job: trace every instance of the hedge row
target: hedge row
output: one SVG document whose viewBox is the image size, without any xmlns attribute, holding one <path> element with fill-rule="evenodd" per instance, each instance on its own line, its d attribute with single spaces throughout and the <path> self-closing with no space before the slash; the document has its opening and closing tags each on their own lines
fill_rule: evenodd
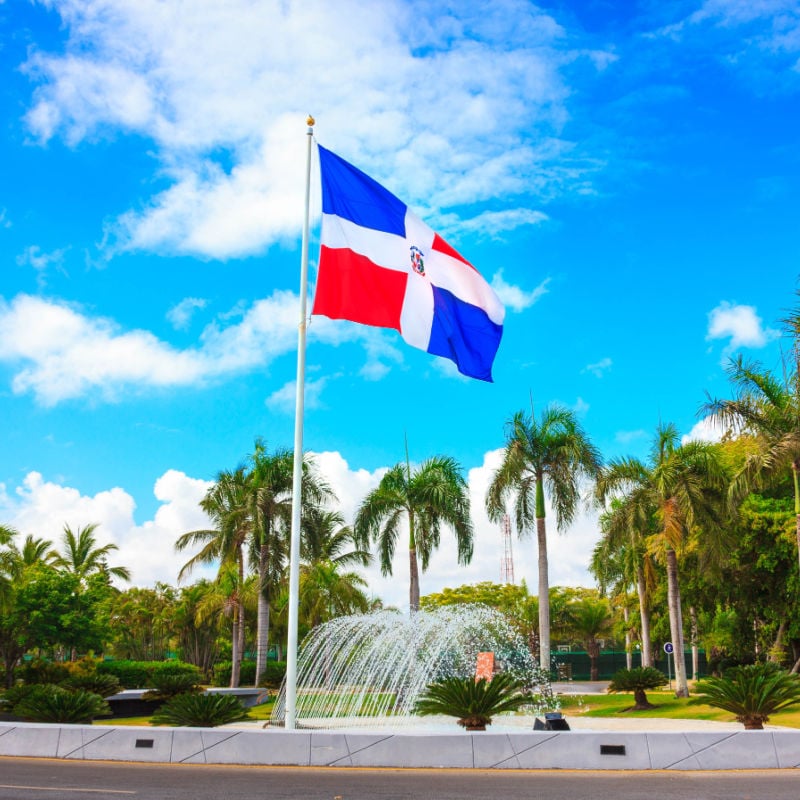
<svg viewBox="0 0 800 800">
<path fill-rule="evenodd" d="M 267 661 L 264 674 L 259 684 L 261 687 L 277 689 L 283 681 L 286 670 L 286 661 Z M 218 662 L 214 667 L 213 686 L 229 686 L 231 675 L 232 662 Z M 240 670 L 240 686 L 253 686 L 255 679 L 256 662 L 252 661 L 243 661 Z"/>
<path fill-rule="evenodd" d="M 155 685 L 161 677 L 166 676 L 189 674 L 196 677 L 196 682 L 200 683 L 201 677 L 200 670 L 194 665 L 178 661 L 150 662 L 122 660 L 106 661 L 99 663 L 96 671 L 100 673 L 114 675 L 125 688 L 143 688 Z"/>
</svg>

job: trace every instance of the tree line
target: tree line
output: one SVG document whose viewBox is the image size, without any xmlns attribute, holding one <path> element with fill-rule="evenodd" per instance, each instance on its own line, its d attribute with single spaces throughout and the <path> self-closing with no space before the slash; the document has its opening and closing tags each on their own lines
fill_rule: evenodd
<svg viewBox="0 0 800 800">
<path fill-rule="evenodd" d="M 557 530 L 567 531 L 587 494 L 600 510 L 600 538 L 590 563 L 607 607 L 627 648 L 639 647 L 643 667 L 653 664 L 655 639 L 669 639 L 682 654 L 685 634 L 695 649 L 701 636 L 712 651 L 740 661 L 756 658 L 791 659 L 800 665 L 800 631 L 796 623 L 800 571 L 800 310 L 794 310 L 784 324 L 791 350 L 780 375 L 740 356 L 730 363 L 730 398 L 707 397 L 699 412 L 720 425 L 721 442 L 683 441 L 673 423 L 658 424 L 648 456 L 604 460 L 572 410 L 551 403 L 538 414 L 519 410 L 506 421 L 502 461 L 492 477 L 485 499 L 487 514 L 496 523 L 509 513 L 520 536 L 535 534 L 538 563 L 536 622 L 528 625 L 529 639 L 543 663 L 549 662 L 554 612 L 547 551 L 547 506 L 553 509 Z M 117 628 L 115 649 L 134 651 L 135 631 L 148 627 L 123 617 L 129 611 L 155 621 L 159 601 L 170 606 L 170 620 L 190 618 L 195 662 L 226 656 L 231 660 L 231 685 L 238 685 L 247 648 L 254 652 L 256 684 L 263 676 L 271 643 L 280 655 L 285 630 L 287 558 L 292 496 L 292 451 L 270 448 L 261 440 L 240 466 L 219 473 L 201 503 L 211 526 L 180 535 L 175 548 L 191 554 L 178 576 L 183 580 L 200 564 L 216 565 L 216 578 L 177 590 L 164 586 L 119 592 L 110 581 L 129 577 L 123 567 L 108 567 L 107 560 L 115 545 L 96 548 L 93 525 L 76 533 L 66 528 L 61 551 L 30 535 L 20 548 L 10 528 L 0 532 L 0 599 L 3 604 L 0 651 L 7 668 L 33 647 L 48 646 L 62 652 L 102 647 L 104 632 L 81 624 L 81 636 L 63 633 L 60 640 L 32 610 L 37 582 L 47 584 L 47 594 L 107 603 L 106 631 Z M 300 613 L 306 630 L 339 614 L 362 612 L 380 605 L 357 570 L 376 557 L 384 575 L 391 574 L 396 553 L 407 541 L 410 612 L 420 609 L 419 572 L 426 570 L 444 532 L 455 537 L 459 564 L 470 563 L 474 544 L 468 488 L 461 465 L 449 456 L 437 455 L 413 466 L 408 458 L 392 467 L 361 503 L 350 527 L 337 509 L 337 497 L 309 454 L 303 460 Z M 609 628 L 607 615 L 583 599 L 584 629 L 596 628 L 594 636 L 580 635 L 589 650 Z M 681 659 L 676 659 L 677 694 L 688 695 L 687 675 Z M 200 646 L 201 629 L 218 625 L 205 633 L 212 646 Z M 80 610 L 71 610 L 59 619 L 80 618 Z M 14 622 L 28 624 L 26 631 L 13 630 Z"/>
</svg>

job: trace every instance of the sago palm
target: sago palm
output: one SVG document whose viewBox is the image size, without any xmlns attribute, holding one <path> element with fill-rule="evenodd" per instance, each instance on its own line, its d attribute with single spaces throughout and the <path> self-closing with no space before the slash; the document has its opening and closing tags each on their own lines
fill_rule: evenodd
<svg viewBox="0 0 800 800">
<path fill-rule="evenodd" d="M 355 537 L 362 549 L 368 549 L 370 541 L 377 544 L 381 569 L 384 575 L 392 575 L 392 562 L 397 546 L 402 523 L 407 522 L 409 530 L 408 546 L 410 579 L 409 586 L 409 605 L 412 612 L 419 610 L 419 565 L 426 571 L 432 553 L 439 547 L 442 526 L 450 527 L 456 538 L 458 563 L 466 565 L 471 561 L 473 549 L 473 530 L 470 514 L 468 486 L 458 463 L 450 457 L 434 456 L 412 470 L 408 464 L 398 463 L 384 475 L 379 484 L 363 501 L 357 512 L 354 527 Z"/>
<path fill-rule="evenodd" d="M 538 579 L 540 664 L 545 671 L 550 669 L 550 611 L 545 499 L 548 495 L 555 512 L 558 531 L 566 530 L 574 518 L 579 504 L 581 479 L 594 477 L 601 465 L 600 455 L 579 423 L 573 411 L 554 404 L 547 407 L 538 420 L 521 412 L 516 413 L 506 424 L 506 439 L 502 462 L 492 479 L 486 497 L 486 507 L 490 519 L 499 524 L 506 512 L 506 502 L 513 500 L 517 531 L 522 536 L 535 527 L 538 547 Z"/>
<path fill-rule="evenodd" d="M 800 676 L 785 672 L 773 664 L 767 663 L 733 668 L 727 671 L 723 677 L 708 678 L 698 684 L 698 700 L 733 713 L 738 721 L 743 723 L 746 729 L 760 730 L 772 714 L 800 703 Z"/>
<path fill-rule="evenodd" d="M 417 702 L 415 710 L 418 715 L 443 715 L 456 717 L 458 724 L 469 730 L 480 731 L 485 729 L 496 715 L 516 710 L 530 702 L 530 698 L 524 693 L 522 682 L 507 673 L 500 673 L 489 682 L 484 678 L 477 680 L 471 677 L 450 677 L 430 684 Z"/>
</svg>

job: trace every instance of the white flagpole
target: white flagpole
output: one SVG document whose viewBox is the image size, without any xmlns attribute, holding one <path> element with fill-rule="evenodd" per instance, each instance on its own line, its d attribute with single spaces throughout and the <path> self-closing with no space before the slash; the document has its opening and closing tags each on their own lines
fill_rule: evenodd
<svg viewBox="0 0 800 800">
<path fill-rule="evenodd" d="M 314 118 L 309 116 L 307 120 L 307 152 L 304 225 L 302 235 L 301 260 L 300 315 L 298 330 L 298 343 L 293 473 L 293 486 L 291 532 L 289 590 L 288 638 L 287 655 L 285 729 L 294 729 L 296 718 L 299 583 L 301 496 L 303 458 L 304 375 L 305 369 L 307 288 L 308 276 L 309 218 L 311 160 Z"/>
</svg>

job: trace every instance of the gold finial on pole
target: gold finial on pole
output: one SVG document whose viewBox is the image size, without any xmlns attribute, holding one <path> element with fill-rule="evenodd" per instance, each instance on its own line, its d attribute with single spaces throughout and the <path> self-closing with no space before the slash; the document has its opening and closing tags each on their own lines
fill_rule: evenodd
<svg viewBox="0 0 800 800">
<path fill-rule="evenodd" d="M 312 115 L 308 115 L 307 120 L 307 125 L 312 128 L 315 124 L 315 119 Z"/>
</svg>

